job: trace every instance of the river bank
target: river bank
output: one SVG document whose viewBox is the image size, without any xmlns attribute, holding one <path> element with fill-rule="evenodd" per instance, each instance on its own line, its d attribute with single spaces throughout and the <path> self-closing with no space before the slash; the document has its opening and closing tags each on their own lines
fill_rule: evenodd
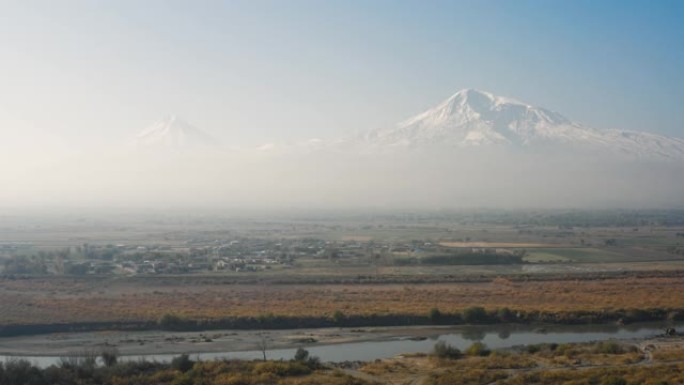
<svg viewBox="0 0 684 385">
<path fill-rule="evenodd" d="M 0 338 L 0 357 L 25 357 L 46 366 L 56 362 L 63 356 L 82 356 L 88 353 L 97 354 L 105 349 L 116 349 L 120 355 L 132 359 L 144 358 L 151 360 L 166 361 L 179 354 L 188 354 L 202 359 L 227 358 L 253 359 L 262 357 L 264 345 L 268 359 L 291 359 L 296 348 L 303 347 L 324 361 L 336 362 L 357 360 L 366 361 L 408 353 L 425 353 L 431 351 L 436 342 L 443 341 L 460 349 L 464 349 L 474 342 L 482 342 L 494 349 L 541 343 L 575 343 L 608 340 L 627 340 L 634 342 L 662 336 L 666 327 L 684 328 L 684 324 L 669 324 L 660 322 L 625 325 L 524 325 L 516 324 L 500 325 L 443 327 L 439 326 L 299 329 L 293 330 L 230 330 L 199 332 L 123 332 L 117 331 L 90 333 L 64 333 L 29 336 Z"/>
</svg>

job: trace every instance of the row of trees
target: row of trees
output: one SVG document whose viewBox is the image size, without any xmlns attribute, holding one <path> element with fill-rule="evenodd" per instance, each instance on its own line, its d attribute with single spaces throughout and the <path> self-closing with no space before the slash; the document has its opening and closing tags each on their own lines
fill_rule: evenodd
<svg viewBox="0 0 684 385">
<path fill-rule="evenodd" d="M 509 308 L 505 307 L 494 310 L 496 311 L 488 312 L 484 307 L 478 306 L 465 308 L 460 315 L 463 322 L 469 324 L 481 324 L 502 322 L 503 323 L 513 322 L 519 317 L 514 313 Z M 427 315 L 433 324 L 439 324 L 446 316 L 437 308 L 432 308 Z"/>
</svg>

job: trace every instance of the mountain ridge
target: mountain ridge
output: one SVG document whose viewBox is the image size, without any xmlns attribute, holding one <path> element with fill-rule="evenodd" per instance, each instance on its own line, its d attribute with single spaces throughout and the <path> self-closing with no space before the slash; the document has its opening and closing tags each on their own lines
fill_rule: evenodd
<svg viewBox="0 0 684 385">
<path fill-rule="evenodd" d="M 646 132 L 611 129 L 600 129 L 589 127 L 571 120 L 557 112 L 513 99 L 474 89 L 463 89 L 432 107 L 389 128 L 385 128 L 369 131 L 363 138 L 366 143 L 378 146 L 401 147 L 420 147 L 426 145 L 442 145 L 458 147 L 465 147 L 498 145 L 524 147 L 559 145 L 627 154 L 644 157 L 684 158 L 684 140 Z"/>
</svg>

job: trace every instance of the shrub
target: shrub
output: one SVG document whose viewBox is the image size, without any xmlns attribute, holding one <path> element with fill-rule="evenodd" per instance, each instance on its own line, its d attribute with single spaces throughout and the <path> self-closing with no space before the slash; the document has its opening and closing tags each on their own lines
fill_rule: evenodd
<svg viewBox="0 0 684 385">
<path fill-rule="evenodd" d="M 128 378 L 140 375 L 140 374 L 145 373 L 152 372 L 158 368 L 159 364 L 149 361 L 142 359 L 135 361 L 125 361 L 117 363 L 115 366 L 111 367 L 108 371 L 111 375 L 115 377 Z"/>
<path fill-rule="evenodd" d="M 594 350 L 595 353 L 604 354 L 621 354 L 625 353 L 624 347 L 620 344 L 616 342 L 612 341 L 601 341 L 595 345 Z"/>
<path fill-rule="evenodd" d="M 38 368 L 33 366 L 28 360 L 20 359 L 6 361 L 5 363 L 3 373 L 3 378 L 0 378 L 0 382 L 6 384 L 24 384 L 31 385 L 35 384 L 37 385 L 46 384 L 43 374 Z"/>
<path fill-rule="evenodd" d="M 188 371 L 193 368 L 195 362 L 190 359 L 188 354 L 181 354 L 181 355 L 172 359 L 171 364 L 171 368 L 179 371 L 184 373 Z"/>
<path fill-rule="evenodd" d="M 467 307 L 463 312 L 463 318 L 466 323 L 482 323 L 487 322 L 488 318 L 486 310 L 482 307 L 479 306 Z"/>
<path fill-rule="evenodd" d="M 513 313 L 509 308 L 505 307 L 503 308 L 499 308 L 496 315 L 499 321 L 502 322 L 510 322 L 515 319 L 515 317 Z"/>
<path fill-rule="evenodd" d="M 481 342 L 474 342 L 465 352 L 466 354 L 472 356 L 488 356 L 491 352 L 485 344 Z"/>
<path fill-rule="evenodd" d="M 158 319 L 157 324 L 163 329 L 168 330 L 172 330 L 177 329 L 183 324 L 183 320 L 180 316 L 173 314 L 169 313 L 165 313 L 163 316 Z"/>
<path fill-rule="evenodd" d="M 309 357 L 309 353 L 307 350 L 300 347 L 301 348 L 298 348 L 295 354 L 294 359 L 295 361 L 299 361 L 301 362 L 306 361 Z"/>
<path fill-rule="evenodd" d="M 433 351 L 436 356 L 440 358 L 445 358 L 456 359 L 461 357 L 461 352 L 459 349 L 448 344 L 444 341 L 438 341 L 434 346 Z"/>
<path fill-rule="evenodd" d="M 306 362 L 307 366 L 312 369 L 320 368 L 321 366 L 321 362 L 318 356 L 310 356 Z"/>
<path fill-rule="evenodd" d="M 253 370 L 253 373 L 262 375 L 265 374 L 271 374 L 279 377 L 292 376 L 298 376 L 311 373 L 311 369 L 303 363 L 299 362 L 266 361 L 256 364 Z"/>
<path fill-rule="evenodd" d="M 428 317 L 429 317 L 430 321 L 434 324 L 438 323 L 442 316 L 442 315 L 439 309 L 437 308 L 433 308 L 431 309 L 430 309 Z"/>
<path fill-rule="evenodd" d="M 338 310 L 336 311 L 335 311 L 332 317 L 332 319 L 334 322 L 339 324 L 340 323 L 345 319 L 345 315 L 342 311 Z"/>
<path fill-rule="evenodd" d="M 118 358 L 118 350 L 115 348 L 105 348 L 101 353 L 101 357 L 103 364 L 107 367 L 111 367 L 115 365 L 116 365 Z"/>
</svg>

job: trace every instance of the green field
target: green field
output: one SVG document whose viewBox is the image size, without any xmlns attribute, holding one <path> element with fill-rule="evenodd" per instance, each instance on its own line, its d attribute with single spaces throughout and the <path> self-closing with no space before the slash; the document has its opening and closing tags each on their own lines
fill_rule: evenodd
<svg viewBox="0 0 684 385">
<path fill-rule="evenodd" d="M 527 253 L 527 255 L 522 259 L 526 262 L 533 263 L 549 263 L 568 262 L 572 262 L 572 259 L 558 254 L 558 253 L 547 252 L 543 251 L 536 250 Z"/>
<path fill-rule="evenodd" d="M 557 248 L 551 248 L 545 249 L 542 248 L 529 251 L 524 260 L 528 262 L 577 262 L 588 263 L 633 262 L 646 260 L 645 258 L 633 253 L 622 252 L 622 249 L 610 250 L 595 248 L 569 248 L 565 249 Z"/>
</svg>

